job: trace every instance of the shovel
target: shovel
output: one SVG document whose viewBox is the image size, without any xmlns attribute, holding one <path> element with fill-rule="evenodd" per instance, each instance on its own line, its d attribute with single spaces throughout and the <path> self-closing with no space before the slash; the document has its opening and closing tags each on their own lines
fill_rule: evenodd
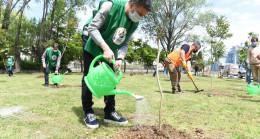
<svg viewBox="0 0 260 139">
<path fill-rule="evenodd" d="M 192 78 L 191 77 L 191 80 L 194 85 L 196 89 L 197 90 L 193 93 L 197 93 L 205 90 L 201 89 L 203 90 L 199 90 Z M 185 68 L 185 70 L 188 74 L 187 68 Z M 183 62 L 180 58 L 181 63 L 183 63 Z"/>
</svg>

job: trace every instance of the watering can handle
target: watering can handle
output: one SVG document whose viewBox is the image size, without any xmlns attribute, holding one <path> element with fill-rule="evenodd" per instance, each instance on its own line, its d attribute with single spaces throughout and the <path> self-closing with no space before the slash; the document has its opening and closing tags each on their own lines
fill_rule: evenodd
<svg viewBox="0 0 260 139">
<path fill-rule="evenodd" d="M 260 87 L 259 83 L 255 82 L 252 83 L 251 82 L 249 86 L 253 85 L 257 85 L 259 89 Z"/>
<path fill-rule="evenodd" d="M 91 63 L 90 67 L 89 68 L 89 72 L 91 72 L 91 71 L 94 67 L 94 65 L 98 59 L 103 58 L 103 55 L 98 55 L 98 56 L 94 58 L 94 59 Z M 122 78 L 122 70 L 121 72 L 118 68 L 117 70 L 119 75 L 118 79 L 118 83 Z M 112 58 L 112 63 L 115 65 L 116 64 L 114 60 Z"/>
</svg>

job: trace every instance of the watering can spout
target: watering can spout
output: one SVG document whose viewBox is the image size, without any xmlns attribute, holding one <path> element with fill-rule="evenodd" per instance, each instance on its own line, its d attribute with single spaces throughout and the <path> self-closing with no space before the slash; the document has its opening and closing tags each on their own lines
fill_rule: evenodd
<svg viewBox="0 0 260 139">
<path fill-rule="evenodd" d="M 62 75 L 60 80 L 62 80 L 64 76 L 64 75 L 68 73 L 68 71 L 67 71 Z"/>
<path fill-rule="evenodd" d="M 109 94 L 114 95 L 121 94 L 125 94 L 129 95 L 133 97 L 137 100 L 141 100 L 145 97 L 137 95 L 136 95 L 124 90 L 121 90 L 115 89 L 109 92 L 111 93 Z"/>
<path fill-rule="evenodd" d="M 127 91 L 123 90 L 113 89 L 115 90 L 113 90 L 108 93 L 112 95 L 122 94 L 126 94 L 132 96 L 132 93 L 131 93 Z"/>
</svg>

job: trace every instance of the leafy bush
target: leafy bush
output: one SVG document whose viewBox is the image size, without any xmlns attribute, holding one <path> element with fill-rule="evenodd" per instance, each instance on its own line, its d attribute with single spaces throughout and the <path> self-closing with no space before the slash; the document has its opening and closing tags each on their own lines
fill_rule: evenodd
<svg viewBox="0 0 260 139">
<path fill-rule="evenodd" d="M 32 62 L 26 61 L 20 61 L 21 69 L 24 70 L 40 70 L 41 66 L 41 63 Z"/>
</svg>

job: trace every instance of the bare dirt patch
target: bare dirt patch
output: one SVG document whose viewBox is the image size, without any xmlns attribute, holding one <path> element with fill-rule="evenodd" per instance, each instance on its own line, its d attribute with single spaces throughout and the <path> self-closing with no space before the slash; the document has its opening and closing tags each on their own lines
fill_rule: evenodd
<svg viewBox="0 0 260 139">
<path fill-rule="evenodd" d="M 81 85 L 57 85 L 59 86 L 54 85 L 50 88 L 62 88 L 75 87 L 81 87 Z"/>
<path fill-rule="evenodd" d="M 218 96 L 222 96 L 235 97 L 235 95 L 230 94 L 226 92 L 218 91 L 214 90 L 210 90 L 208 91 L 203 91 L 198 93 L 200 94 L 209 95 Z"/>
<path fill-rule="evenodd" d="M 112 138 L 120 139 L 123 138 L 148 139 L 174 139 L 178 138 L 181 139 L 190 138 L 188 134 L 187 136 L 184 132 L 178 131 L 171 126 L 172 125 L 170 125 L 166 124 L 162 125 L 162 129 L 163 130 L 159 131 L 158 127 L 152 126 L 138 125 L 131 128 L 127 130 L 125 131 L 127 132 L 121 133 L 111 137 Z"/>
<path fill-rule="evenodd" d="M 254 96 L 239 96 L 237 97 L 244 98 L 252 98 Z"/>
<path fill-rule="evenodd" d="M 45 78 L 45 76 L 43 75 L 39 75 L 41 76 L 37 76 L 36 78 Z"/>
</svg>

